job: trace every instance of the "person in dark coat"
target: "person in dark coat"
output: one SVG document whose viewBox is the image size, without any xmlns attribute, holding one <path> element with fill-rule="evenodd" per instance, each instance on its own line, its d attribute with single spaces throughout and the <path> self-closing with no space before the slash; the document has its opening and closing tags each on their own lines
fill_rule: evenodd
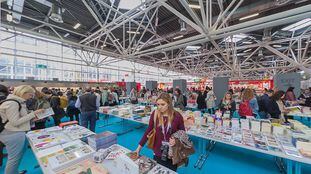
<svg viewBox="0 0 311 174">
<path fill-rule="evenodd" d="M 198 95 L 197 99 L 196 103 L 197 102 L 198 109 L 201 110 L 207 109 L 206 108 L 206 101 L 205 103 L 206 93 L 203 91 L 198 91 Z"/>
</svg>

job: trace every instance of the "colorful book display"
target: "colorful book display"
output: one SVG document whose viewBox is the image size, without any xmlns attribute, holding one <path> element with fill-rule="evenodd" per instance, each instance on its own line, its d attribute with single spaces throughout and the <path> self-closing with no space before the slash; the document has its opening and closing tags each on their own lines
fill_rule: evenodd
<svg viewBox="0 0 311 174">
<path fill-rule="evenodd" d="M 91 147 L 84 143 L 80 140 L 76 140 L 71 142 L 60 145 L 55 146 L 41 151 L 38 154 L 39 159 L 42 163 L 43 165 L 48 166 L 54 171 L 56 172 L 65 169 L 74 164 L 90 157 L 91 157 L 94 152 L 95 152 Z"/>
</svg>

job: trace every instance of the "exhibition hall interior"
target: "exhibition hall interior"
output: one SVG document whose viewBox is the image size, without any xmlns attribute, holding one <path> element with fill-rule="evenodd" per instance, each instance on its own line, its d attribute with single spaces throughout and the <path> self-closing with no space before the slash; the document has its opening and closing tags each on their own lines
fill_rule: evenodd
<svg viewBox="0 0 311 174">
<path fill-rule="evenodd" d="M 217 174 L 221 173 L 240 174 L 258 173 L 263 174 L 311 174 L 311 0 L 37 0 L 0 0 L 0 174 L 199 174 Z"/>
</svg>

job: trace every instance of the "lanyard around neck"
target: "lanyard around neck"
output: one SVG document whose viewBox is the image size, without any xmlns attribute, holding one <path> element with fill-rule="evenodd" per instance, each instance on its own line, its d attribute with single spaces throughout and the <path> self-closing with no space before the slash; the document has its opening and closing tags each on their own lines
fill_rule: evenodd
<svg viewBox="0 0 311 174">
<path fill-rule="evenodd" d="M 161 125 L 162 127 L 162 132 L 164 137 L 164 141 L 167 141 L 166 136 L 166 135 L 171 127 L 171 122 L 170 124 L 168 119 L 167 122 L 168 120 L 166 132 L 164 126 L 164 121 L 163 124 Z"/>
</svg>

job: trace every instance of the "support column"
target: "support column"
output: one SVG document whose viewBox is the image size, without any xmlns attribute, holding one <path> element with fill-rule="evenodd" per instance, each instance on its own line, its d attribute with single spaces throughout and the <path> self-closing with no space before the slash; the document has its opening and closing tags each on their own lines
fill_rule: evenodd
<svg viewBox="0 0 311 174">
<path fill-rule="evenodd" d="M 224 94 L 228 91 L 229 87 L 229 77 L 217 77 L 213 78 L 213 91 L 217 99 L 216 102 L 216 106 L 224 96 Z"/>
</svg>

